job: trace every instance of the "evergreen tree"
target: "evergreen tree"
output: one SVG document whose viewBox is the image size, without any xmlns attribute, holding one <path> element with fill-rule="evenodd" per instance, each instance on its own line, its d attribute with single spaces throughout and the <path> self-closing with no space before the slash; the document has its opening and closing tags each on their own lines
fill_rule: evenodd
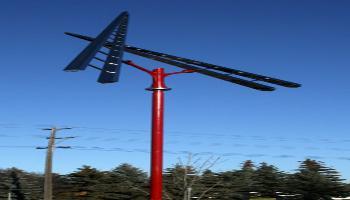
<svg viewBox="0 0 350 200">
<path fill-rule="evenodd" d="M 254 189 L 254 185 L 256 185 L 254 178 L 255 171 L 255 167 L 254 163 L 250 160 L 246 160 L 242 165 L 242 166 L 241 170 L 236 171 L 236 173 L 234 183 L 235 187 L 237 187 L 239 191 L 246 193 L 253 192 L 255 188 Z"/>
<path fill-rule="evenodd" d="M 11 169 L 0 170 L 0 199 L 3 200 L 8 199 L 8 193 L 10 192 L 12 195 L 12 199 L 18 199 L 34 200 L 38 200 L 42 199 L 43 190 L 41 182 L 42 178 L 42 175 L 34 173 L 29 173 L 19 169 L 15 168 L 9 168 Z"/>
<path fill-rule="evenodd" d="M 344 188 L 344 184 L 342 183 L 338 173 L 334 169 L 324 166 L 323 162 L 319 162 L 309 159 L 304 160 L 306 161 L 301 162 L 297 173 L 294 174 L 293 179 L 292 190 L 297 193 L 302 194 L 305 200 L 319 200 L 320 198 L 325 199 L 331 199 L 331 196 L 342 196 L 345 192 Z"/>
<path fill-rule="evenodd" d="M 166 169 L 164 173 L 164 195 L 163 199 L 182 200 L 191 192 L 191 197 L 195 197 L 199 200 L 211 199 L 230 200 L 241 200 L 248 199 L 248 192 L 259 192 L 264 196 L 274 197 L 275 192 L 286 192 L 292 194 L 303 194 L 302 200 L 311 200 L 330 199 L 330 197 L 346 196 L 350 196 L 350 186 L 343 183 L 338 172 L 330 167 L 326 167 L 324 163 L 313 160 L 307 159 L 301 163 L 297 172 L 293 174 L 287 174 L 279 172 L 277 168 L 262 162 L 256 169 L 253 162 L 249 160 L 243 163 L 241 169 L 216 173 L 209 170 L 205 167 L 196 168 L 192 166 L 177 164 L 173 167 Z M 145 200 L 149 199 L 149 193 L 148 177 L 145 172 L 128 164 L 122 164 L 112 170 L 103 172 L 89 166 L 84 166 L 71 174 L 63 175 L 53 174 L 53 195 L 55 200 Z M 13 200 L 42 200 L 44 180 L 43 174 L 30 173 L 14 168 L 9 169 L 0 170 L 0 200 L 7 200 L 7 194 L 11 190 Z"/>
<path fill-rule="evenodd" d="M 74 186 L 72 182 L 70 180 L 72 179 L 67 175 L 65 175 L 53 174 L 53 199 L 58 200 L 71 200 L 73 195 L 75 192 L 73 188 Z"/>
<path fill-rule="evenodd" d="M 344 189 L 345 193 L 344 191 L 344 196 L 350 196 L 350 183 L 349 183 L 345 185 L 345 191 Z"/>
<path fill-rule="evenodd" d="M 110 200 L 114 199 L 123 200 L 144 200 L 148 199 L 148 178 L 146 173 L 139 169 L 132 166 L 128 164 L 121 164 L 110 172 L 106 172 L 106 177 L 103 182 L 102 189 L 105 193 L 104 197 L 101 199 Z"/>
<path fill-rule="evenodd" d="M 222 195 L 221 191 L 222 189 L 222 181 L 220 177 L 217 173 L 215 173 L 210 170 L 205 170 L 202 174 L 200 180 L 200 184 L 198 194 L 198 200 L 203 199 L 220 199 Z"/>
<path fill-rule="evenodd" d="M 233 199 L 238 200 L 242 200 L 249 199 L 249 192 L 253 192 L 254 190 L 255 181 L 254 179 L 255 167 L 254 163 L 250 160 L 246 160 L 248 161 L 243 162 L 240 170 L 228 171 L 219 174 L 220 177 L 222 182 L 220 185 L 220 190 L 222 194 L 221 199 L 225 200 L 229 200 Z"/>
<path fill-rule="evenodd" d="M 76 200 L 82 199 L 86 200 L 90 200 L 101 199 L 102 197 L 103 191 L 98 190 L 98 186 L 103 178 L 105 174 L 101 172 L 96 169 L 89 166 L 84 165 L 82 168 L 78 168 L 78 171 L 75 172 L 68 175 L 68 179 L 70 183 L 71 187 L 71 189 L 70 198 Z"/>
<path fill-rule="evenodd" d="M 268 164 L 264 162 L 260 164 L 260 165 L 257 169 L 254 174 L 254 178 L 255 182 L 254 189 L 255 191 L 260 193 L 262 197 L 275 197 L 276 192 L 281 192 L 283 189 L 284 182 L 283 181 L 283 177 L 284 177 L 283 173 L 279 172 L 277 168 L 272 165 L 268 165 Z"/>
<path fill-rule="evenodd" d="M 11 186 L 10 182 L 8 174 L 7 176 L 7 171 L 5 170 L 0 170 L 0 199 L 6 199 L 7 196 L 9 191 L 10 191 L 10 184 Z"/>
<path fill-rule="evenodd" d="M 20 178 L 18 174 L 19 170 L 18 170 L 14 168 L 11 172 L 10 174 L 11 182 L 11 186 L 10 190 L 16 200 L 26 200 L 24 192 L 22 189 L 22 185 L 20 181 Z"/>
</svg>

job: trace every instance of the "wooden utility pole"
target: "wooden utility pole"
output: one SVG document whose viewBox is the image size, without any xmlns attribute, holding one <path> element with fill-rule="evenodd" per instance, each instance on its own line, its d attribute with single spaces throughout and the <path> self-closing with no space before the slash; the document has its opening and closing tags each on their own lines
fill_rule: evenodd
<svg viewBox="0 0 350 200">
<path fill-rule="evenodd" d="M 45 171 L 44 190 L 44 200 L 52 200 L 52 162 L 53 150 L 55 142 L 56 129 L 54 126 L 52 129 L 51 127 L 51 132 L 48 144 L 47 151 L 45 166 Z"/>
<path fill-rule="evenodd" d="M 69 146 L 55 146 L 55 139 L 61 139 L 65 140 L 74 138 L 76 137 L 61 137 L 57 138 L 56 136 L 56 132 L 60 130 L 69 129 L 73 129 L 71 128 L 59 128 L 54 127 L 50 128 L 46 128 L 42 130 L 50 130 L 50 137 L 46 138 L 49 139 L 47 147 L 37 147 L 37 149 L 47 149 L 46 159 L 45 164 L 45 168 L 44 187 L 44 200 L 51 200 L 53 199 L 52 184 L 52 171 L 53 153 L 55 148 L 65 148 L 63 149 L 72 148 Z"/>
</svg>

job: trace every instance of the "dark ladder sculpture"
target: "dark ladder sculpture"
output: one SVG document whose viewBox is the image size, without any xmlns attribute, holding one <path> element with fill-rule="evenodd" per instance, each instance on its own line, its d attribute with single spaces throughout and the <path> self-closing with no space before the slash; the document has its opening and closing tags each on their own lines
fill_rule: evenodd
<svg viewBox="0 0 350 200">
<path fill-rule="evenodd" d="M 263 82 L 291 88 L 297 88 L 301 86 L 300 84 L 270 77 L 220 66 L 199 61 L 180 57 L 127 45 L 125 45 L 129 14 L 124 12 L 113 21 L 95 38 L 67 32 L 65 34 L 91 42 L 64 70 L 67 71 L 74 71 L 85 70 L 87 66 L 97 69 L 101 71 L 98 82 L 103 83 L 113 83 L 118 81 L 120 72 L 120 68 L 123 63 L 145 72 L 151 76 L 153 81 L 152 86 L 147 89 L 153 91 L 152 116 L 151 168 L 150 195 L 150 200 L 162 200 L 162 195 L 163 144 L 163 124 L 164 102 L 164 91 L 171 89 L 166 87 L 164 79 L 168 76 L 178 74 L 195 72 L 250 88 L 262 91 L 272 91 L 276 88 L 259 83 Z M 182 71 L 170 73 L 165 73 L 163 68 L 158 68 L 151 71 L 135 64 L 131 61 L 125 61 L 122 59 L 124 51 L 130 53 L 154 60 L 164 63 L 182 68 Z"/>
</svg>

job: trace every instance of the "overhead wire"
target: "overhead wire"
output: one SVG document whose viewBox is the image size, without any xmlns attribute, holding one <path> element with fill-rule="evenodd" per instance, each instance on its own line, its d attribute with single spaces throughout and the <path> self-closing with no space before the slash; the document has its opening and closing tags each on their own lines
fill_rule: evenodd
<svg viewBox="0 0 350 200">
<path fill-rule="evenodd" d="M 193 152 L 191 151 L 182 151 L 164 150 L 164 154 L 175 155 L 186 155 L 190 154 L 198 156 L 205 156 L 212 155 L 222 157 L 235 157 L 258 158 L 262 157 L 285 158 L 283 159 L 292 158 L 296 158 L 301 157 L 315 159 L 330 159 L 345 160 L 350 161 L 350 156 L 325 156 L 311 155 L 299 156 L 287 154 L 274 154 L 252 153 L 248 153 L 226 152 L 220 153 L 212 151 Z M 112 152 L 135 153 L 144 153 L 148 154 L 150 153 L 149 149 L 131 148 L 131 149 L 116 147 L 110 147 L 88 146 L 71 146 L 70 150 L 87 151 L 91 151 Z M 23 145 L 0 145 L 0 150 L 1 148 L 10 149 L 20 149 L 22 148 L 35 150 L 37 146 Z"/>
<path fill-rule="evenodd" d="M 317 151 L 324 150 L 345 153 L 350 151 L 350 149 L 345 146 L 339 148 L 338 141 L 333 138 L 319 138 L 315 139 L 306 137 L 290 138 L 277 136 L 273 137 L 269 137 L 257 135 L 229 134 L 216 134 L 195 132 L 177 131 L 167 131 L 168 136 L 164 144 L 171 145 L 176 145 L 180 143 L 185 147 L 202 146 L 215 148 L 221 146 L 228 146 L 231 148 L 253 148 L 258 149 L 277 148 L 287 150 L 279 155 L 271 155 L 255 153 L 248 154 L 228 152 L 224 153 L 216 151 L 206 152 L 200 152 L 199 155 L 204 155 L 215 154 L 227 157 L 232 156 L 242 156 L 252 158 L 266 157 L 267 156 L 278 158 L 296 158 L 290 151 L 300 148 L 302 148 L 313 152 L 304 153 L 305 157 L 311 157 L 316 159 L 330 158 L 344 160 L 350 160 L 348 156 L 344 155 L 328 156 L 323 156 Z M 149 130 L 141 129 L 102 128 L 96 127 L 70 126 L 77 130 L 74 134 L 80 135 L 80 140 L 91 141 L 95 141 L 99 146 L 101 142 L 103 147 L 82 147 L 76 146 L 72 148 L 73 150 L 90 151 L 116 151 L 128 153 L 134 152 L 143 153 L 149 153 L 148 149 L 131 149 L 121 147 L 117 148 L 113 147 L 109 147 L 111 143 L 115 144 L 131 144 L 135 143 L 139 147 L 141 143 L 145 144 L 149 144 L 149 137 L 140 138 L 140 134 L 149 133 Z M 21 145 L 12 146 L 10 145 L 0 145 L 0 148 L 17 149 L 35 148 L 37 146 Z M 6 128 L 10 127 L 19 129 L 29 127 L 20 124 L 0 123 L 0 128 Z M 175 151 L 165 150 L 165 154 L 172 154 L 176 155 L 183 154 L 190 151 Z M 0 132 L 0 137 L 13 138 L 18 138 L 19 134 L 12 135 L 8 133 L 4 134 Z M 294 142 L 297 141 L 308 144 L 307 146 L 299 145 L 299 146 L 284 144 L 286 142 L 290 142 Z M 45 135 L 32 134 L 28 135 L 20 135 L 20 137 L 38 137 L 45 138 Z M 123 137 L 110 137 L 109 134 L 123 133 Z M 309 145 L 310 141 L 316 141 L 320 142 L 319 146 L 312 144 Z M 185 140 L 180 138 L 177 139 L 173 136 L 184 136 L 184 135 L 188 136 Z M 342 142 L 350 142 L 350 139 L 341 139 Z M 337 144 L 337 146 L 328 145 L 322 146 L 322 144 Z M 266 143 L 269 141 L 278 141 L 278 143 Z M 30 127 L 37 129 L 37 125 Z M 88 132 L 97 135 L 86 134 Z M 211 137 L 209 141 L 207 137 Z M 313 153 L 313 157 L 309 155 Z M 189 139 L 187 138 L 193 138 L 193 140 Z M 180 147 L 180 148 L 185 149 L 187 148 Z"/>
<path fill-rule="evenodd" d="M 164 132 L 170 136 L 177 136 L 198 137 L 202 138 L 204 137 L 223 138 L 227 139 L 228 138 L 237 138 L 249 140 L 259 141 L 263 141 L 272 140 L 281 142 L 288 141 L 294 141 L 305 142 L 316 141 L 326 143 L 350 143 L 350 138 L 346 138 L 338 139 L 330 138 L 296 137 L 267 136 L 242 134 L 232 133 L 227 132 L 224 134 L 213 133 L 207 132 L 197 132 L 179 131 L 170 130 L 168 131 Z M 97 134 L 100 136 L 93 136 L 89 139 L 95 138 L 94 139 L 106 137 L 100 134 L 104 134 L 127 133 L 133 135 L 138 135 L 148 133 L 150 132 L 150 130 L 144 129 L 133 129 L 113 128 L 97 127 L 75 126 L 66 126 L 76 129 L 81 130 L 76 133 L 83 131 L 87 132 L 91 134 Z M 8 128 L 5 123 L 0 123 L 0 128 Z M 14 124 L 17 125 L 10 128 L 25 128 L 25 126 L 19 126 L 19 124 Z M 4 134 L 0 134 L 0 137 L 6 137 L 12 135 Z M 126 134 L 122 135 L 126 137 Z M 21 136 L 26 136 L 25 134 Z M 34 125 L 33 127 L 38 126 Z"/>
</svg>

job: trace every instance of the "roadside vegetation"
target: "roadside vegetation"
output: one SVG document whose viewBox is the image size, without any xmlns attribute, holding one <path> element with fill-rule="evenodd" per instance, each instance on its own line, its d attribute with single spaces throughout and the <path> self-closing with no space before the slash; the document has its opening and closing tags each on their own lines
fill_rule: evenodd
<svg viewBox="0 0 350 200">
<path fill-rule="evenodd" d="M 330 199 L 330 197 L 335 197 L 348 196 L 350 191 L 349 184 L 347 184 L 340 178 L 340 174 L 335 170 L 318 161 L 307 159 L 300 163 L 299 168 L 293 173 L 287 173 L 279 171 L 277 167 L 264 163 L 256 165 L 250 160 L 243 162 L 240 169 L 221 172 L 216 172 L 209 170 L 215 163 L 215 161 L 206 161 L 206 163 L 199 166 L 194 163 L 179 163 L 171 167 L 164 170 L 164 200 L 180 200 L 189 195 L 194 199 L 204 200 L 209 199 L 232 200 L 271 200 L 276 198 L 276 193 L 283 194 L 301 194 L 303 200 L 309 200 Z M 102 171 L 89 166 L 83 166 L 76 171 L 66 175 L 55 174 L 53 182 L 54 188 L 54 199 L 59 200 L 110 200 L 114 199 L 119 200 L 148 200 L 149 180 L 148 174 L 140 169 L 128 164 L 121 164 L 113 169 L 106 171 Z M 11 192 L 13 200 L 38 200 L 42 199 L 43 189 L 43 174 L 31 173 L 15 168 L 6 169 L 0 170 L 0 200 L 7 199 L 9 191 Z M 250 197 L 250 193 L 258 194 L 258 196 Z"/>
</svg>

